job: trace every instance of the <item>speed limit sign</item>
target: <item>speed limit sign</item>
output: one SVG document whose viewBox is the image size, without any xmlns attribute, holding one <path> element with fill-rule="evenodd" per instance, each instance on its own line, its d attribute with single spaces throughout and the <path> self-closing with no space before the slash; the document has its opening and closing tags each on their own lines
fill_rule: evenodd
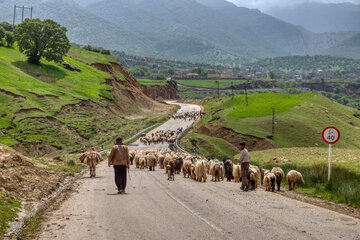
<svg viewBox="0 0 360 240">
<path fill-rule="evenodd" d="M 334 144 L 339 141 L 340 137 L 340 131 L 335 127 L 328 127 L 323 130 L 322 137 L 325 142 L 329 144 Z"/>
<path fill-rule="evenodd" d="M 332 144 L 334 144 L 339 141 L 340 137 L 340 131 L 335 127 L 328 127 L 324 129 L 322 133 L 322 137 L 325 142 L 329 144 L 329 157 L 328 176 L 328 181 L 330 181 L 331 171 L 331 154 L 332 150 L 331 148 Z"/>
</svg>

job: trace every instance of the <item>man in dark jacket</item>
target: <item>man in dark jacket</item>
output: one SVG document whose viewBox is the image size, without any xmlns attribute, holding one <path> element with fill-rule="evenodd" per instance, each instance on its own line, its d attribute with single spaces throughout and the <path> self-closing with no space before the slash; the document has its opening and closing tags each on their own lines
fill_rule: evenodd
<svg viewBox="0 0 360 240">
<path fill-rule="evenodd" d="M 112 149 L 110 154 L 108 157 L 108 164 L 109 168 L 112 164 L 114 166 L 115 178 L 115 182 L 118 189 L 118 194 L 126 193 L 125 192 L 126 185 L 127 179 L 127 169 L 130 168 L 130 162 L 129 151 L 126 145 L 123 144 L 123 142 L 122 138 L 117 138 L 116 140 L 116 144 Z"/>
</svg>

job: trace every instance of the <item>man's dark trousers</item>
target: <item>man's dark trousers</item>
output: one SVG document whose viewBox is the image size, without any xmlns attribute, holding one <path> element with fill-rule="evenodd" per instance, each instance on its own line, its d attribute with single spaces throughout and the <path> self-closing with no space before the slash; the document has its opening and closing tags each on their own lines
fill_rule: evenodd
<svg viewBox="0 0 360 240">
<path fill-rule="evenodd" d="M 127 169 L 125 165 L 124 166 L 120 166 L 116 165 L 114 166 L 115 178 L 115 182 L 117 186 L 118 190 L 118 191 L 125 190 L 126 186 L 127 176 Z"/>
</svg>

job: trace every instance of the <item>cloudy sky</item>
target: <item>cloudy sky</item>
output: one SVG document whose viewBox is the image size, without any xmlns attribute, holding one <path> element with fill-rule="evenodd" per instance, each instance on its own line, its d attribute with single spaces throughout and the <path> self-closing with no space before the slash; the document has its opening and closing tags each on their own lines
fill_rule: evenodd
<svg viewBox="0 0 360 240">
<path fill-rule="evenodd" d="M 329 3 L 350 2 L 357 4 L 360 4 L 360 0 L 227 0 L 234 3 L 239 6 L 242 6 L 250 8 L 257 8 L 263 11 L 265 11 L 274 7 L 279 7 L 292 5 L 301 3 L 306 2 L 316 2 Z"/>
</svg>

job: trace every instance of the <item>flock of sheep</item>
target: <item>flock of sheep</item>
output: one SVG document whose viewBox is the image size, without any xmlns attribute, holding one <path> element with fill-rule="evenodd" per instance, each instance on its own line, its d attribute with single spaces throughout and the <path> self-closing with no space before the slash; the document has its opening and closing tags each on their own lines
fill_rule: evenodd
<svg viewBox="0 0 360 240">
<path fill-rule="evenodd" d="M 205 113 L 199 112 L 188 112 L 184 113 L 177 113 L 172 116 L 172 119 L 176 120 L 177 119 L 184 119 L 185 121 L 189 120 L 189 121 L 193 120 L 194 121 L 196 120 L 204 114 Z"/>
<path fill-rule="evenodd" d="M 174 180 L 174 175 L 183 172 L 184 178 L 189 178 L 201 182 L 206 182 L 208 175 L 211 175 L 211 181 L 222 181 L 226 178 L 229 181 L 239 182 L 243 176 L 241 176 L 241 167 L 239 164 L 235 164 L 230 160 L 223 162 L 215 159 L 211 160 L 203 159 L 199 157 L 190 155 L 183 153 L 176 153 L 171 151 L 151 150 L 134 150 L 130 152 L 130 158 L 132 165 L 135 161 L 136 168 L 142 169 L 149 168 L 150 171 L 155 171 L 155 167 L 159 166 L 161 170 L 165 168 L 165 172 L 168 176 L 168 180 Z M 280 185 L 285 175 L 283 171 L 280 167 L 274 167 L 271 171 L 267 169 L 260 169 L 254 165 L 250 165 L 250 166 L 247 178 L 248 178 L 251 190 L 255 190 L 258 186 L 259 176 L 261 180 L 261 185 L 265 184 L 266 191 L 275 191 L 275 184 L 280 192 Z M 294 170 L 292 170 L 287 173 L 286 178 L 289 185 L 289 190 L 293 190 L 295 185 L 304 183 L 301 173 Z"/>
<path fill-rule="evenodd" d="M 151 134 L 151 136 L 143 136 L 140 138 L 140 142 L 146 145 L 155 144 L 174 143 L 179 135 L 183 130 L 182 128 L 178 128 L 176 131 L 172 131 L 168 130 L 167 131 L 161 130 Z"/>
</svg>

